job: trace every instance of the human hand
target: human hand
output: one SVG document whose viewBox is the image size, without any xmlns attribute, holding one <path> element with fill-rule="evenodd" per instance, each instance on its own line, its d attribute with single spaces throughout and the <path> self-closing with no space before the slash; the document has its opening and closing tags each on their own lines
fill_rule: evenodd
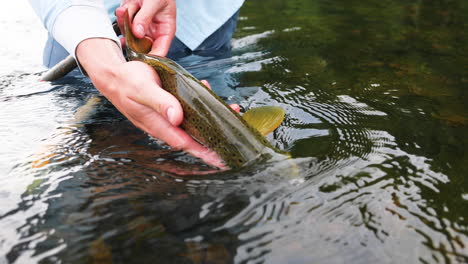
<svg viewBox="0 0 468 264">
<path fill-rule="evenodd" d="M 201 159 L 210 165 L 220 168 L 226 168 L 216 153 L 201 145 L 179 127 L 183 119 L 183 111 L 177 99 L 161 88 L 159 78 L 154 69 L 142 62 L 136 61 L 126 62 L 122 56 L 119 48 L 113 41 L 106 39 L 87 39 L 79 44 L 77 50 L 77 57 L 87 72 L 96 88 L 124 115 L 135 125 L 152 136 L 162 140 L 175 149 L 181 149 Z M 239 112 L 239 105 L 234 105 L 230 107 Z M 209 87 L 208 83 L 203 83 Z"/>
<path fill-rule="evenodd" d="M 126 63 L 119 68 L 118 77 L 114 81 L 119 88 L 105 95 L 121 113 L 125 115 L 133 124 L 154 137 L 160 139 L 165 142 L 173 148 L 183 150 L 196 157 L 200 158 L 208 164 L 220 168 L 225 168 L 225 166 L 216 153 L 198 143 L 179 126 L 182 122 L 183 118 L 183 111 L 177 99 L 159 86 L 159 78 L 155 71 L 147 65 L 141 62 L 136 61 Z M 233 110 L 239 110 L 239 106 L 233 106 Z"/>
<path fill-rule="evenodd" d="M 151 0 L 122 0 L 121 5 L 116 11 L 116 17 L 122 33 L 123 29 L 125 11 L 128 10 L 130 18 L 133 18 L 132 27 L 132 31 L 137 38 L 149 37 L 153 42 L 152 48 L 150 52 L 152 54 L 161 56 L 165 56 L 169 50 L 170 46 L 175 34 L 176 28 L 176 5 L 174 0 L 161 0 L 157 1 Z"/>
<path fill-rule="evenodd" d="M 106 87 L 99 90 L 108 92 L 103 94 L 112 102 L 115 107 L 135 125 L 152 136 L 165 142 L 173 148 L 183 150 L 195 156 L 200 158 L 210 165 L 221 168 L 225 167 L 217 154 L 198 143 L 179 126 L 182 122 L 183 118 L 183 111 L 177 99 L 160 87 L 158 76 L 154 70 L 144 63 L 135 61 L 136 62 L 127 62 L 118 67 L 116 76 L 110 83 L 106 82 Z M 109 87 L 118 87 L 118 89 L 109 89 Z"/>
</svg>

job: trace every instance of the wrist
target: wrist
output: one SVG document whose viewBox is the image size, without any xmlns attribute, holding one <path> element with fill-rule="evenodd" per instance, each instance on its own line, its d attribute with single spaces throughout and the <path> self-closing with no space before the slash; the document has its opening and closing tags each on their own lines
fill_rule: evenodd
<svg viewBox="0 0 468 264">
<path fill-rule="evenodd" d="M 108 92 L 102 90 L 106 88 L 112 88 L 108 85 L 110 80 L 115 79 L 118 75 L 119 66 L 126 62 L 121 50 L 119 46 L 113 40 L 104 38 L 92 38 L 83 40 L 79 43 L 76 49 L 76 59 L 81 66 L 86 72 L 97 89 L 104 93 Z"/>
</svg>

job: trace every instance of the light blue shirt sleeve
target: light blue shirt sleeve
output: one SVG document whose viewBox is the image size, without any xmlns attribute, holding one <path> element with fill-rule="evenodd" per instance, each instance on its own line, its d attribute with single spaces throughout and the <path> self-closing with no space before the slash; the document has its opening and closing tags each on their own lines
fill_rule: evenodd
<svg viewBox="0 0 468 264">
<path fill-rule="evenodd" d="M 30 5 L 32 6 L 34 10 L 41 20 L 45 27 L 49 32 L 53 31 L 53 28 L 57 18 L 64 10 L 72 6 L 85 6 L 89 7 L 98 8 L 102 7 L 102 1 L 90 0 L 33 0 L 29 0 Z"/>
<path fill-rule="evenodd" d="M 66 56 L 66 52 L 76 58 L 76 49 L 83 40 L 93 38 L 106 38 L 114 41 L 120 48 L 120 42 L 113 29 L 104 7 L 102 0 L 28 0 L 49 33 L 49 37 L 44 52 L 44 65 L 50 67 Z M 84 73 L 78 60 L 77 60 L 78 65 Z"/>
<path fill-rule="evenodd" d="M 88 38 L 107 38 L 115 41 L 120 47 L 120 42 L 111 27 L 111 21 L 115 21 L 115 10 L 120 4 L 120 0 L 29 0 L 30 4 L 38 15 L 54 41 L 47 41 L 54 46 L 47 50 L 54 51 L 63 49 L 68 53 L 75 56 L 76 48 L 81 41 Z M 184 44 L 193 51 L 205 40 L 218 29 L 236 13 L 242 5 L 245 0 L 176 0 L 177 14 L 176 23 L 176 37 Z M 51 52 L 47 57 L 59 56 L 63 56 L 55 52 Z M 55 49 L 56 42 L 60 43 L 62 46 Z M 56 61 L 47 59 L 43 61 Z M 46 64 L 50 67 L 50 62 Z"/>
<path fill-rule="evenodd" d="M 238 11 L 244 2 L 244 0 L 176 0 L 177 15 L 176 20 L 176 37 L 192 50 L 194 50 L 206 39 L 226 22 L 231 17 Z M 115 10 L 119 5 L 120 1 L 112 0 L 105 0 L 104 4 L 112 21 L 115 21 Z"/>
</svg>

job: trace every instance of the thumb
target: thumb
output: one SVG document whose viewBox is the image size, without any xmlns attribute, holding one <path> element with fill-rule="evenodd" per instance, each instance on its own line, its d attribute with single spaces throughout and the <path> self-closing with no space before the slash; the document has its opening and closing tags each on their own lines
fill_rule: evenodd
<svg viewBox="0 0 468 264">
<path fill-rule="evenodd" d="M 160 116 L 169 121 L 171 125 L 178 126 L 183 121 L 183 112 L 182 107 L 176 97 L 162 88 L 160 79 L 155 70 L 146 63 L 139 61 L 131 61 L 125 63 L 119 75 L 123 77 L 124 82 L 133 87 L 130 92 L 124 92 L 125 96 L 141 106 L 147 107 L 146 111 L 140 108 L 137 112 L 135 108 L 131 112 L 139 113 L 140 118 L 134 116 L 135 119 L 141 119 L 141 116 L 147 114 L 152 115 L 156 112 Z M 126 105 L 127 109 L 132 105 Z"/>
<path fill-rule="evenodd" d="M 137 38 L 141 38 L 145 36 L 147 31 L 148 31 L 148 27 L 157 13 L 161 11 L 166 5 L 166 1 L 144 1 L 142 6 L 140 10 L 139 10 L 134 18 L 133 23 L 133 32 Z"/>
<path fill-rule="evenodd" d="M 157 89 L 148 96 L 145 101 L 144 104 L 156 111 L 173 125 L 178 127 L 182 123 L 183 119 L 183 110 L 179 102 L 173 95 L 166 91 L 161 88 Z"/>
</svg>

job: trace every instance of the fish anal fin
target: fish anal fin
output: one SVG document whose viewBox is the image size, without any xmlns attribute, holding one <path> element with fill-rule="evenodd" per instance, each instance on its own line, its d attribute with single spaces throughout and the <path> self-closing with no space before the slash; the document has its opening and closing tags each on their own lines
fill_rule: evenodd
<svg viewBox="0 0 468 264">
<path fill-rule="evenodd" d="M 151 50 L 153 41 L 150 38 L 146 37 L 139 39 L 135 37 L 131 29 L 130 17 L 129 16 L 128 11 L 126 11 L 124 17 L 124 34 L 127 47 L 128 47 L 137 52 L 141 53 L 146 54 Z"/>
<path fill-rule="evenodd" d="M 281 124 L 284 118 L 285 114 L 284 110 L 282 108 L 274 106 L 263 106 L 259 107 L 253 108 L 247 111 L 243 116 L 244 120 L 250 125 L 257 130 L 264 136 L 273 131 Z"/>
</svg>

